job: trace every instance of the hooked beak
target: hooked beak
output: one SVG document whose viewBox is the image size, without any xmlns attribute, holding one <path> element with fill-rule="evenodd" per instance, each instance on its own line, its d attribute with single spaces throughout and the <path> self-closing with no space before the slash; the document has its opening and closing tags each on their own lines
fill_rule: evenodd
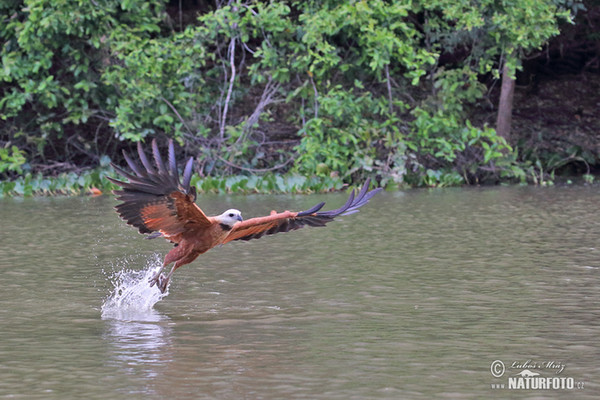
<svg viewBox="0 0 600 400">
<path fill-rule="evenodd" d="M 243 220 L 242 216 L 240 215 L 238 215 L 237 218 L 238 221 L 242 222 Z"/>
</svg>

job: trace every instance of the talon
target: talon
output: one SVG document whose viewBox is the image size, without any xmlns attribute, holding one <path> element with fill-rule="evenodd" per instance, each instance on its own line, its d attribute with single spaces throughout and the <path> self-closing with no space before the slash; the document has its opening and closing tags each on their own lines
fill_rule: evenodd
<svg viewBox="0 0 600 400">
<path fill-rule="evenodd" d="M 159 272 L 149 279 L 148 281 L 150 285 L 150 287 L 153 287 L 159 280 L 162 274 Z"/>
<path fill-rule="evenodd" d="M 164 294 L 166 291 L 169 281 L 169 277 L 167 277 L 162 274 L 160 274 L 159 278 L 156 280 L 158 280 L 157 285 L 158 289 Z"/>
</svg>

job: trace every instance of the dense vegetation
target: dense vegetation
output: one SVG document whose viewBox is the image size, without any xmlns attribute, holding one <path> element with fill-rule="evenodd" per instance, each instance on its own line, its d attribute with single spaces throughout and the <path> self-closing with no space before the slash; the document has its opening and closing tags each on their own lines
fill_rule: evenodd
<svg viewBox="0 0 600 400">
<path fill-rule="evenodd" d="M 63 0 L 6 0 L 0 4 L 0 60 L 0 193 L 54 192 L 76 188 L 111 187 L 104 177 L 112 172 L 109 162 L 122 163 L 120 149 L 133 149 L 136 142 L 158 137 L 161 144 L 171 137 L 178 142 L 181 156 L 196 156 L 199 189 L 226 191 L 298 191 L 334 188 L 372 176 L 383 186 L 414 185 L 438 186 L 503 180 L 540 181 L 548 170 L 546 158 L 519 143 L 518 138 L 496 134 L 495 120 L 488 117 L 497 111 L 498 82 L 503 72 L 512 80 L 525 61 L 549 53 L 549 40 L 584 14 L 576 40 L 595 43 L 597 33 L 587 28 L 593 6 L 570 0 L 517 0 L 472 2 L 465 0 L 336 1 L 320 0 L 263 1 Z M 585 149 L 578 149 L 569 160 L 580 160 Z M 585 163 L 596 163 L 594 154 Z"/>
</svg>

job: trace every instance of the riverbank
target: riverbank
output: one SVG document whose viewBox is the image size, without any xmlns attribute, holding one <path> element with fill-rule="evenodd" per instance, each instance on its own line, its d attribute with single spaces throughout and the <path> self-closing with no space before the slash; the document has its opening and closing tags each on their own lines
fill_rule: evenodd
<svg viewBox="0 0 600 400">
<path fill-rule="evenodd" d="M 193 176 L 191 183 L 196 188 L 198 193 L 227 194 L 305 194 L 338 191 L 347 189 L 352 186 L 347 184 L 338 177 L 308 177 L 292 174 L 269 174 L 261 176 L 254 175 L 250 176 L 206 177 Z M 107 177 L 122 179 L 112 169 L 98 168 L 78 175 L 72 172 L 60 174 L 54 177 L 46 177 L 40 174 L 35 175 L 29 174 L 10 181 L 0 181 L 0 198 L 11 197 L 77 196 L 110 194 L 117 186 L 110 182 Z M 518 183 L 502 182 L 502 186 L 511 185 L 521 186 L 526 185 L 538 186 L 571 185 L 590 185 L 597 181 L 594 175 L 590 174 L 563 176 L 555 176 L 551 174 L 543 174 L 536 183 Z M 393 184 L 388 184 L 384 189 L 391 191 L 402 189 L 419 188 L 414 186 L 400 186 Z M 452 185 L 440 185 L 436 187 L 447 187 Z"/>
<path fill-rule="evenodd" d="M 380 182 L 389 190 L 405 187 L 459 186 L 466 184 L 522 184 L 547 185 L 574 182 L 593 183 L 597 174 L 600 157 L 600 116 L 597 112 L 597 91 L 600 87 L 600 74 L 583 73 L 558 79 L 544 78 L 529 86 L 517 86 L 515 93 L 515 109 L 513 115 L 513 144 L 515 160 L 507 166 L 496 165 L 498 173 L 495 181 L 481 182 L 468 181 L 455 171 L 428 169 L 424 172 L 411 174 L 411 170 L 404 165 L 400 171 L 402 184 L 388 178 Z M 15 171 L 20 172 L 16 178 L 0 180 L 0 197 L 27 196 L 76 195 L 109 193 L 116 188 L 106 177 L 119 177 L 110 166 L 110 160 L 107 156 L 101 157 L 96 168 L 87 169 L 82 165 L 69 172 L 46 174 L 28 171 L 23 165 L 25 158 L 21 160 L 13 155 Z M 306 193 L 340 190 L 348 185 L 336 173 L 307 177 L 285 168 L 281 173 L 272 172 L 262 175 L 242 175 L 194 177 L 193 183 L 201 193 Z M 476 121 L 482 125 L 492 124 L 496 113 L 480 109 Z M 287 144 L 295 138 L 292 130 L 278 127 L 277 131 L 289 132 L 283 137 L 287 147 L 273 148 L 272 153 L 291 150 Z M 511 169 L 507 179 L 502 177 L 502 168 L 506 172 Z"/>
<path fill-rule="evenodd" d="M 268 174 L 260 176 L 256 175 L 246 176 L 241 175 L 224 177 L 206 177 L 202 178 L 196 175 L 192 177 L 191 185 L 197 188 L 199 193 L 214 193 L 221 194 L 238 193 L 242 194 L 259 193 L 269 194 L 276 193 L 308 193 L 334 191 L 341 190 L 348 186 L 339 177 L 306 177 L 294 174 Z M 99 168 L 79 174 L 73 173 L 64 173 L 54 177 L 49 177 L 38 174 L 34 175 L 28 174 L 11 181 L 0 181 L 0 197 L 25 196 L 23 197 L 40 196 L 71 195 L 96 195 L 107 194 L 117 187 L 109 181 L 107 177 L 120 178 L 111 168 Z"/>
</svg>

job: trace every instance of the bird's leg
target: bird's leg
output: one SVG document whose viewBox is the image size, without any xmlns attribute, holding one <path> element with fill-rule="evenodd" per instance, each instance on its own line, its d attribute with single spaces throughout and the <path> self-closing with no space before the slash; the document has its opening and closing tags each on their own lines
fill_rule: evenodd
<svg viewBox="0 0 600 400">
<path fill-rule="evenodd" d="M 154 286 L 159 280 L 162 275 L 162 272 L 166 265 L 166 264 L 163 263 L 163 264 L 156 274 L 155 274 L 149 279 L 150 287 Z"/>
<path fill-rule="evenodd" d="M 171 277 L 174 272 L 177 268 L 178 267 L 177 263 L 175 263 L 168 274 L 166 276 L 162 274 L 159 275 L 157 286 L 161 292 L 161 293 L 165 293 L 166 290 Z"/>
<path fill-rule="evenodd" d="M 165 293 L 171 277 L 176 269 L 183 265 L 190 263 L 201 253 L 192 249 L 187 243 L 182 242 L 170 251 L 165 258 L 162 269 L 169 264 L 174 262 L 174 264 L 170 271 L 166 276 L 159 271 L 151 280 L 151 286 L 155 283 L 162 293 Z"/>
<path fill-rule="evenodd" d="M 165 292 L 168 282 L 174 270 L 180 266 L 182 257 L 186 254 L 184 252 L 187 247 L 183 244 L 178 244 L 166 255 L 161 268 L 149 281 L 151 287 L 156 284 L 159 289 L 163 293 Z M 176 262 L 167 277 L 162 272 L 165 267 L 174 262 Z"/>
</svg>

